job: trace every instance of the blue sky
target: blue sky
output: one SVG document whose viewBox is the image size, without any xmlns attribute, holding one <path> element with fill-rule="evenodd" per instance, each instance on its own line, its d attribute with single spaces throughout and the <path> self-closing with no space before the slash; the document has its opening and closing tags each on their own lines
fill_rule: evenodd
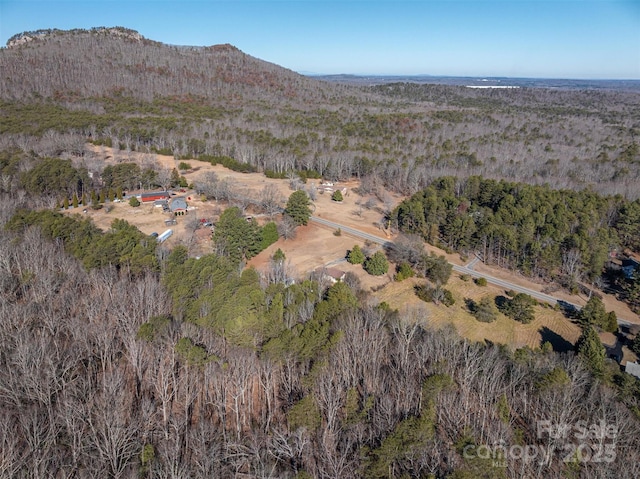
<svg viewBox="0 0 640 479">
<path fill-rule="evenodd" d="M 346 0 L 336 1 L 314 0 L 187 0 L 183 1 L 153 0 L 0 0 L 0 44 L 5 45 L 8 38 L 20 32 L 45 28 L 69 29 L 102 26 L 121 26 L 134 29 L 150 39 L 172 44 L 195 45 L 232 44 L 248 54 L 299 72 L 335 74 L 341 73 L 372 74 L 479 76 L 600 79 L 640 79 L 640 0 Z"/>
</svg>

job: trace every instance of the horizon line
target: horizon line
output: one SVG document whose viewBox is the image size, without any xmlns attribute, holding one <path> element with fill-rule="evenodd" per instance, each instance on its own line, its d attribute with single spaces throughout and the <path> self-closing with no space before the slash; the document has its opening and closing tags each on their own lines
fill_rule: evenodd
<svg viewBox="0 0 640 479">
<path fill-rule="evenodd" d="M 399 74 L 369 73 L 321 73 L 293 70 L 299 74 L 305 76 L 338 77 L 342 76 L 367 78 L 365 77 L 384 78 L 431 78 L 472 79 L 481 81 L 484 80 L 499 80 L 503 79 L 516 80 L 554 80 L 559 81 L 563 80 L 568 81 L 595 81 L 640 82 L 640 78 L 622 78 L 608 77 L 588 78 L 584 77 L 544 76 L 516 76 L 494 75 L 466 75 L 444 74 Z"/>
</svg>

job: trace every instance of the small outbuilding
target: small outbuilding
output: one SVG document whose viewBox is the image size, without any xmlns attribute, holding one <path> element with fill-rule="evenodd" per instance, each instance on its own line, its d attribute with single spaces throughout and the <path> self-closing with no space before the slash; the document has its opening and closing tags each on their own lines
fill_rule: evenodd
<svg viewBox="0 0 640 479">
<path fill-rule="evenodd" d="M 337 268 L 329 267 L 322 267 L 315 270 L 316 275 L 321 279 L 327 280 L 331 283 L 335 283 L 344 280 L 346 272 L 341 270 Z"/>
</svg>

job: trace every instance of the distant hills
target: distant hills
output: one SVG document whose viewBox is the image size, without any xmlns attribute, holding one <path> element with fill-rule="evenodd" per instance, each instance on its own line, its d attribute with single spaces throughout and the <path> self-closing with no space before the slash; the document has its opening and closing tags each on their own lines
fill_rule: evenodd
<svg viewBox="0 0 640 479">
<path fill-rule="evenodd" d="M 403 82 L 423 84 L 482 87 L 499 87 L 512 86 L 520 88 L 542 88 L 575 90 L 594 89 L 640 91 L 640 80 L 600 80 L 566 79 L 524 78 L 502 77 L 465 77 L 421 75 L 357 75 L 345 74 L 333 75 L 309 74 L 310 77 L 327 81 L 356 85 L 376 85 Z"/>
<path fill-rule="evenodd" d="M 640 166 L 640 82 L 407 76 L 303 75 L 251 56 L 228 44 L 200 47 L 168 45 L 145 38 L 136 31 L 120 27 L 101 27 L 88 30 L 43 30 L 15 35 L 0 52 L 0 141 L 40 155 L 76 154 L 89 136 L 96 143 L 120 146 L 125 151 L 161 152 L 187 158 L 203 155 L 226 155 L 257 170 L 284 176 L 294 171 L 307 171 L 330 179 L 361 178 L 364 191 L 374 192 L 379 184 L 408 195 L 420 190 L 435 176 L 450 175 L 461 177 L 475 175 L 576 189 L 590 188 L 600 192 L 639 198 Z"/>
<path fill-rule="evenodd" d="M 273 96 L 284 100 L 298 98 L 310 101 L 336 96 L 337 89 L 327 85 L 336 84 L 362 87 L 395 83 L 407 83 L 456 86 L 513 86 L 524 88 L 627 90 L 640 91 L 640 81 L 626 80 L 574 80 L 507 78 L 483 78 L 419 75 L 344 75 L 299 74 L 277 65 L 253 57 L 228 44 L 208 46 L 183 46 L 169 45 L 147 39 L 136 31 L 122 27 L 98 27 L 88 30 L 81 29 L 69 30 L 47 29 L 16 34 L 7 41 L 7 48 L 0 50 L 0 67 L 5 75 L 0 87 L 0 97 L 16 99 L 28 97 L 52 97 L 56 95 L 89 97 L 115 93 L 150 100 L 157 96 L 178 95 L 193 95 L 210 98 L 232 98 L 241 95 L 251 97 Z"/>
</svg>

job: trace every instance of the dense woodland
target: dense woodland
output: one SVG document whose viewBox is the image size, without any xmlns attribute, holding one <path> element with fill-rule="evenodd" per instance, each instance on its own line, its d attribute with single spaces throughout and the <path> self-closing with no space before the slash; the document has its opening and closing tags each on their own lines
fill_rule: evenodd
<svg viewBox="0 0 640 479">
<path fill-rule="evenodd" d="M 640 93 L 632 90 L 559 90 L 528 88 L 512 90 L 478 90 L 461 87 L 409 83 L 364 87 L 349 86 L 312 79 L 252 57 L 228 45 L 195 48 L 171 46 L 147 40 L 127 29 L 96 29 L 92 31 L 54 32 L 16 36 L 10 47 L 0 50 L 0 69 L 4 73 L 0 88 L 0 150 L 13 146 L 44 156 L 63 153 L 83 159 L 86 155 L 82 147 L 89 136 L 94 142 L 121 147 L 121 151 L 164 152 L 178 156 L 225 155 L 264 172 L 315 171 L 327 178 L 361 177 L 365 187 L 374 191 L 378 183 L 410 195 L 424 188 L 434 177 L 479 175 L 575 189 L 592 187 L 595 191 L 637 199 L 640 176 L 640 151 L 637 138 L 640 127 Z"/>
<path fill-rule="evenodd" d="M 194 258 L 182 244 L 169 250 L 121 219 L 102 232 L 86 218 L 53 211 L 71 203 L 100 207 L 141 183 L 154 188 L 181 184 L 180 171 L 157 170 L 153 161 L 131 162 L 128 152 L 169 153 L 185 161 L 210 161 L 234 168 L 294 177 L 361 178 L 361 194 L 375 193 L 380 185 L 413 195 L 392 211 L 381 192 L 376 204 L 408 237 L 386 253 L 406 278 L 417 273 L 438 284 L 448 281 L 451 265 L 414 247 L 417 237 L 462 253 L 481 252 L 486 261 L 519 270 L 541 280 L 618 287 L 623 298 L 637 307 L 640 278 L 624 283 L 604 278 L 603 269 L 610 247 L 638 249 L 640 155 L 635 139 L 640 99 L 634 92 L 474 91 L 453 87 L 410 85 L 358 88 L 318 82 L 247 56 L 231 46 L 196 48 L 161 45 L 124 28 L 69 32 L 47 31 L 16 36 L 0 54 L 0 172 L 0 477 L 49 478 L 225 478 L 403 478 L 640 477 L 640 382 L 606 359 L 597 332 L 602 314 L 596 295 L 580 315 L 585 329 L 573 352 L 557 353 L 547 343 L 535 349 L 466 341 L 452 329 L 432 329 L 426 309 L 396 311 L 373 301 L 352 276 L 331 286 L 314 276 L 291 281 L 283 254 L 274 255 L 266 275 L 242 267 L 246 260 L 308 220 L 308 196 L 299 189 L 284 204 L 284 217 L 260 226 L 244 218 L 245 198 L 213 176 L 194 186 L 205 196 L 233 204 L 221 214 L 214 236 L 215 254 Z M 92 156 L 85 142 L 118 147 L 120 161 L 110 167 Z M 258 201 L 269 215 L 280 218 L 283 201 L 266 189 Z M 382 266 L 354 247 L 348 260 L 366 264 L 375 275 Z M 565 438 L 542 428 L 540 423 L 570 427 Z M 527 299 L 515 295 L 505 307 L 511 313 Z M 479 321 L 491 306 L 476 304 Z"/>
<path fill-rule="evenodd" d="M 548 350 L 516 350 L 464 341 L 452 330 L 431 330 L 426 312 L 418 309 L 401 314 L 371 303 L 356 284 L 339 283 L 327 289 L 313 279 L 287 286 L 275 272 L 263 278 L 251 269 L 240 271 L 232 258 L 216 255 L 190 259 L 184 246 L 155 256 L 146 270 L 133 267 L 145 254 L 134 254 L 140 243 L 127 243 L 127 225 L 114 225 L 116 257 L 109 267 L 78 260 L 65 251 L 69 241 L 51 241 L 54 219 L 38 227 L 14 219 L 1 233 L 2 349 L 0 375 L 2 477 L 258 477 L 606 477 L 614 469 L 619 477 L 638 477 L 640 387 L 637 380 L 600 360 L 601 369 L 592 369 L 591 352 L 558 354 Z M 570 438 L 562 440 L 538 434 L 539 419 L 558 424 L 597 424 L 601 421 L 618 428 L 614 438 L 581 440 L 595 455 L 604 444 L 614 444 L 614 456 L 573 462 Z M 548 465 L 529 460 L 465 457 L 465 446 L 556 446 Z"/>
<path fill-rule="evenodd" d="M 590 191 L 553 190 L 547 186 L 536 186 L 472 177 L 459 181 L 452 177 L 444 177 L 436 180 L 426 188 L 400 204 L 390 215 L 401 231 L 410 234 L 417 234 L 432 244 L 468 255 L 478 254 L 485 262 L 516 270 L 527 276 L 549 283 L 560 284 L 570 290 L 578 291 L 579 284 L 583 282 L 599 289 L 618 290 L 620 297 L 628 301 L 634 309 L 640 310 L 640 277 L 625 278 L 621 271 L 609 267 L 612 255 L 625 251 L 640 251 L 640 199 L 630 202 L 619 196 L 605 197 Z"/>
</svg>

